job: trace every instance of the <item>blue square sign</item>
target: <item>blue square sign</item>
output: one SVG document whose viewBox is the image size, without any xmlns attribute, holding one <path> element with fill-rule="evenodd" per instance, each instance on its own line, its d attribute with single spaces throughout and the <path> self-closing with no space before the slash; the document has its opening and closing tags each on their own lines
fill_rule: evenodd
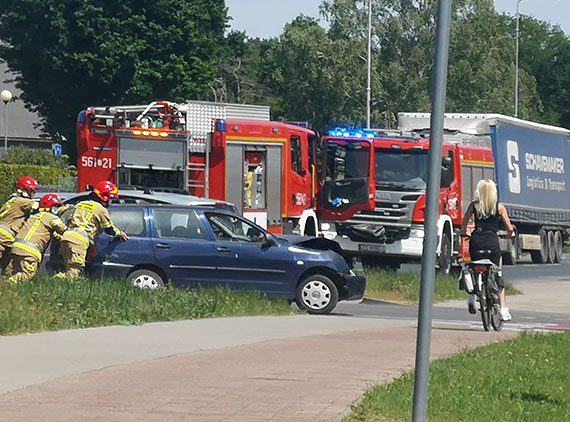
<svg viewBox="0 0 570 422">
<path fill-rule="evenodd" d="M 53 153 L 56 158 L 60 158 L 62 153 L 62 148 L 61 144 L 54 144 L 52 145 Z"/>
</svg>

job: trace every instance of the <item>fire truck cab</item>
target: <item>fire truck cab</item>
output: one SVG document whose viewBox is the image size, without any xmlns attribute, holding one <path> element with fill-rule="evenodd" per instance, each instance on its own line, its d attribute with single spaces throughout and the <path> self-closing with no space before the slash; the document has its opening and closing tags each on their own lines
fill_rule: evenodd
<svg viewBox="0 0 570 422">
<path fill-rule="evenodd" d="M 418 261 L 423 254 L 424 220 L 428 167 L 429 138 L 395 131 L 357 131 L 335 130 L 323 139 L 326 150 L 326 162 L 320 205 L 324 236 L 334 237 L 346 252 L 380 264 Z M 452 263 L 460 257 L 460 228 L 463 212 L 471 201 L 477 182 L 484 177 L 494 178 L 494 169 L 491 149 L 487 147 L 443 142 L 442 171 L 440 195 L 440 214 L 438 224 L 438 266 L 446 273 L 450 272 Z"/>
</svg>

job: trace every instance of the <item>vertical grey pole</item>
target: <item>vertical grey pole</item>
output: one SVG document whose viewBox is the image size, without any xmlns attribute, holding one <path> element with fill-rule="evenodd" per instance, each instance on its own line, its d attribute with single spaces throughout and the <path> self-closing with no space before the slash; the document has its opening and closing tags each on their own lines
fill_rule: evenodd
<svg viewBox="0 0 570 422">
<path fill-rule="evenodd" d="M 8 150 L 7 135 L 8 131 L 7 122 L 7 114 L 8 102 L 5 102 L 5 113 L 4 132 L 4 154 L 7 154 Z"/>
<path fill-rule="evenodd" d="M 369 129 L 371 124 L 370 120 L 371 108 L 371 60 L 372 62 L 371 53 L 371 48 L 372 26 L 372 0 L 368 0 L 368 48 L 367 71 L 367 107 L 367 129 Z"/>
<path fill-rule="evenodd" d="M 432 320 L 432 307 L 434 287 L 437 240 L 437 225 L 439 210 L 439 199 L 442 153 L 442 142 L 445 105 L 451 9 L 451 0 L 438 0 L 438 16 L 435 52 L 435 63 L 433 75 L 432 102 L 432 107 L 430 131 L 430 144 L 428 156 L 429 165 L 427 187 L 425 222 L 425 233 L 421 271 L 420 293 L 416 350 L 415 372 L 412 418 L 412 422 L 425 422 L 427 417 L 427 406 Z"/>
<path fill-rule="evenodd" d="M 518 83 L 519 77 L 518 73 L 519 41 L 519 19 L 518 6 L 519 2 L 517 2 L 516 26 L 516 42 L 515 51 L 516 49 L 515 56 L 515 82 L 514 105 L 514 116 L 518 118 Z"/>
</svg>

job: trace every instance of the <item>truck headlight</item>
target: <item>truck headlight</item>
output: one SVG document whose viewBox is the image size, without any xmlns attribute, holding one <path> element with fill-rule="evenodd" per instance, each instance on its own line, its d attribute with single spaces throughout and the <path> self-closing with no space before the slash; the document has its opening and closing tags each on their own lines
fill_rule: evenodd
<svg viewBox="0 0 570 422">
<path fill-rule="evenodd" d="M 425 234 L 424 229 L 422 228 L 412 228 L 410 231 L 410 238 L 424 238 Z"/>
</svg>

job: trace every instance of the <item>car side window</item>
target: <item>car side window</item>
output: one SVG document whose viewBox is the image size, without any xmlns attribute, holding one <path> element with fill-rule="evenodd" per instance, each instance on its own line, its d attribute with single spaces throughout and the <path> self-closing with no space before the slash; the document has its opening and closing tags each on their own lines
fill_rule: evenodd
<svg viewBox="0 0 570 422">
<path fill-rule="evenodd" d="M 225 214 L 207 213 L 206 214 L 207 219 L 217 240 L 221 240 L 244 243 L 261 243 L 265 240 L 265 236 L 263 232 L 248 222 L 237 217 Z"/>
<path fill-rule="evenodd" d="M 203 228 L 194 211 L 160 210 L 154 210 L 153 213 L 156 230 L 159 238 L 189 239 L 198 240 L 202 240 L 206 238 Z"/>
<path fill-rule="evenodd" d="M 125 232 L 128 236 L 135 237 L 142 237 L 146 236 L 146 229 L 143 209 L 121 210 L 123 209 L 109 209 L 113 223 L 116 227 Z"/>
</svg>

